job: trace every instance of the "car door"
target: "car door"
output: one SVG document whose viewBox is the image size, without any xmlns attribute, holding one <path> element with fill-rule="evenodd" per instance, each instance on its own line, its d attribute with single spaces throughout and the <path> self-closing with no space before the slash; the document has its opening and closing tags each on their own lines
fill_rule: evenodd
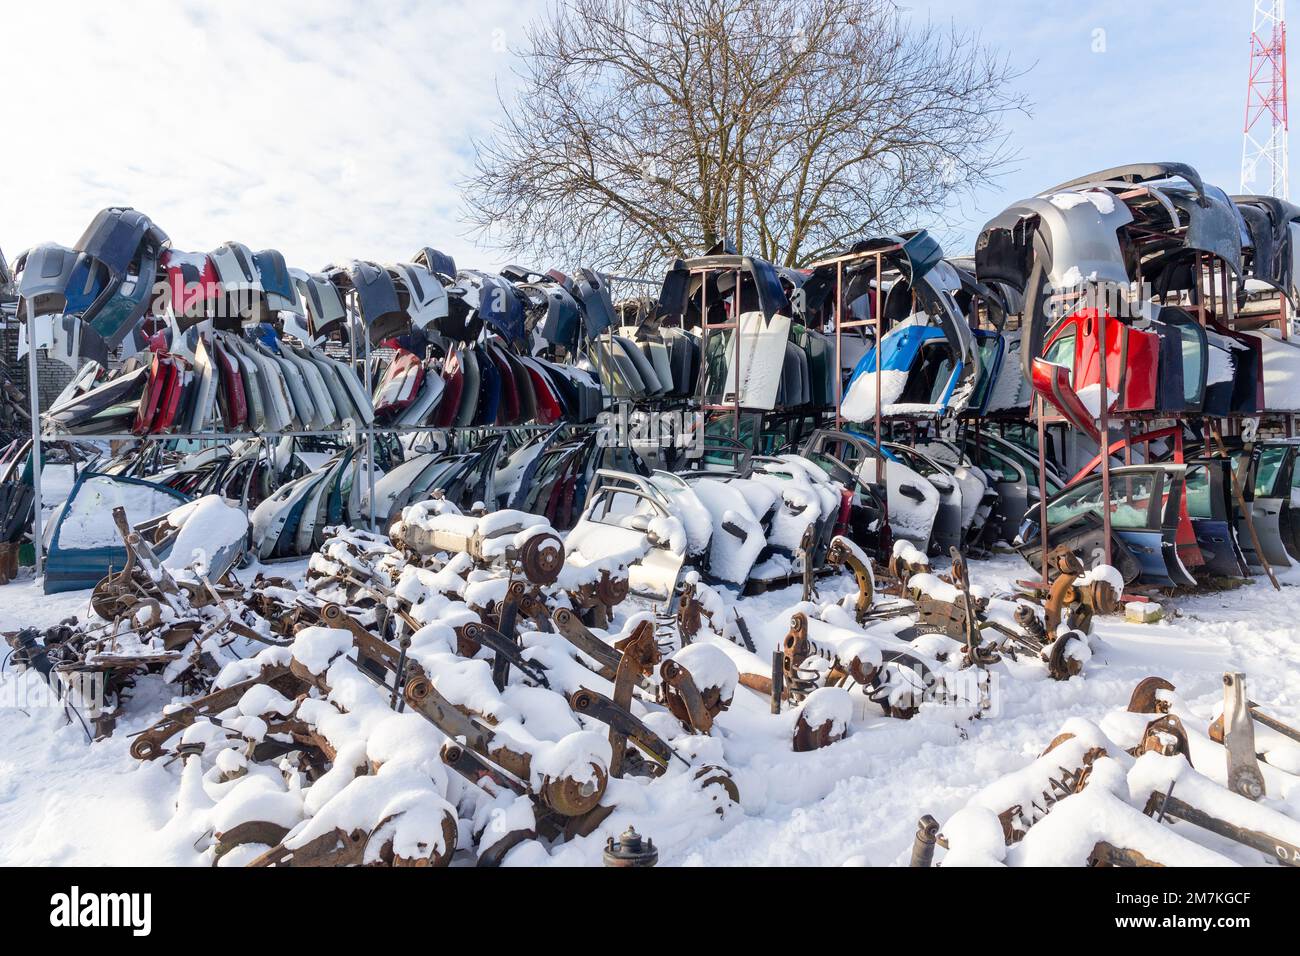
<svg viewBox="0 0 1300 956">
<path fill-rule="evenodd" d="M 994 451 L 986 441 L 977 442 L 970 440 L 964 449 L 976 466 L 982 469 L 992 482 L 999 498 L 992 517 L 986 525 L 990 543 L 1013 540 L 1030 504 L 1028 477 L 1024 468 L 1010 457 L 1000 451 Z"/>
<path fill-rule="evenodd" d="M 1294 448 L 1284 443 L 1261 443 L 1248 458 L 1244 451 L 1235 451 L 1233 457 L 1234 468 L 1239 476 L 1246 475 L 1243 485 L 1250 493 L 1251 500 L 1246 502 L 1264 556 L 1271 566 L 1284 568 L 1290 565 L 1290 557 L 1283 535 L 1283 508 L 1289 509 L 1291 476 L 1293 469 Z M 1238 537 L 1247 562 L 1253 568 L 1263 569 L 1244 518 L 1239 516 L 1237 520 Z"/>
<path fill-rule="evenodd" d="M 1236 513 L 1232 497 L 1228 461 L 1221 458 L 1202 458 L 1189 461 L 1185 478 L 1185 497 L 1189 516 L 1207 573 L 1227 577 L 1246 577 L 1249 571 L 1232 517 Z"/>
<path fill-rule="evenodd" d="M 884 447 L 920 477 L 928 481 L 938 494 L 938 510 L 932 526 L 932 540 L 942 554 L 948 554 L 951 547 L 961 548 L 963 543 L 963 494 L 961 486 L 953 476 L 944 470 L 936 463 L 908 447 L 887 443 Z"/>
<path fill-rule="evenodd" d="M 1113 536 L 1126 547 L 1139 564 L 1142 583 L 1165 587 L 1194 585 L 1195 581 L 1183 566 L 1177 550 L 1177 534 L 1182 505 L 1184 466 L 1141 467 L 1113 469 L 1110 476 L 1110 521 Z"/>
</svg>

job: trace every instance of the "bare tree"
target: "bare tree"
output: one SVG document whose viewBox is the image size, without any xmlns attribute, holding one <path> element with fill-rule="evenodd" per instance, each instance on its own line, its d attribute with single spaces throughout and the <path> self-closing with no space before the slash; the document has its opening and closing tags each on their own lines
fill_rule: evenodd
<svg viewBox="0 0 1300 956">
<path fill-rule="evenodd" d="M 729 238 L 738 250 L 795 267 L 837 250 L 856 238 L 916 224 L 1006 169 L 1011 160 L 1002 123 L 1009 111 L 1026 109 L 1006 59 L 972 36 L 911 22 L 890 0 L 562 0 L 549 16 L 528 30 L 517 95 L 491 139 L 477 144 L 476 172 L 464 185 L 469 220 L 487 239 L 541 263 L 576 262 L 641 273 Z"/>
</svg>

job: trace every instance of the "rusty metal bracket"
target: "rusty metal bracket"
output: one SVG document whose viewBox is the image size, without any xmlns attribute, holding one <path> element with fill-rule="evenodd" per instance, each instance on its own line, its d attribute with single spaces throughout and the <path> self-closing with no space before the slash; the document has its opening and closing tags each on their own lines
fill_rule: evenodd
<svg viewBox="0 0 1300 956">
<path fill-rule="evenodd" d="M 1224 726 L 1223 743 L 1227 756 L 1228 786 L 1234 792 L 1251 800 L 1258 800 L 1265 795 L 1265 782 L 1257 761 L 1253 721 L 1248 706 L 1244 675 L 1240 673 L 1225 673 L 1223 677 L 1224 693 L 1224 705 L 1223 714 Z"/>
<path fill-rule="evenodd" d="M 847 566 L 854 576 L 858 591 L 854 609 L 856 622 L 860 624 L 864 623 L 874 601 L 874 589 L 873 578 L 870 568 L 863 563 L 856 548 L 840 536 L 836 536 L 832 541 L 826 556 L 827 564 L 833 567 Z"/>
<path fill-rule="evenodd" d="M 1136 685 L 1131 695 L 1127 710 L 1131 713 L 1143 713 L 1148 714 L 1167 713 L 1169 708 L 1167 702 L 1159 699 L 1158 693 L 1162 691 L 1171 692 L 1175 690 L 1175 686 L 1167 680 L 1157 676 L 1146 677 Z"/>
<path fill-rule="evenodd" d="M 663 661 L 660 670 L 664 688 L 665 702 L 670 711 L 685 727 L 695 733 L 706 735 L 710 734 L 715 714 L 723 707 L 709 708 L 689 670 L 671 659 Z M 714 692 L 715 704 L 718 695 Z"/>
</svg>

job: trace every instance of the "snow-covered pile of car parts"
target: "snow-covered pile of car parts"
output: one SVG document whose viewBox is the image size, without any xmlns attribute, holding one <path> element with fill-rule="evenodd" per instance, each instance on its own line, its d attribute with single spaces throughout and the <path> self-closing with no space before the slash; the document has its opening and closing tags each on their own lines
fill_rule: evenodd
<svg viewBox="0 0 1300 956">
<path fill-rule="evenodd" d="M 1198 713 L 1179 697 L 1173 685 L 1157 676 L 1145 679 L 1135 688 L 1127 709 L 1108 713 L 1098 722 L 1071 718 L 1036 760 L 984 788 L 941 826 L 929 815 L 920 821 L 912 861 L 914 866 L 1060 865 L 1085 866 L 1230 866 L 1270 861 L 1288 866 L 1300 865 L 1300 824 L 1279 806 L 1292 799 L 1300 783 L 1300 733 L 1248 701 L 1244 674 L 1226 673 L 1223 706 L 1212 714 Z"/>
<path fill-rule="evenodd" d="M 1093 666 L 1094 620 L 1159 589 L 1225 584 L 1300 558 L 1292 492 L 1300 443 L 1288 436 L 1299 364 L 1281 303 L 1297 297 L 1291 250 L 1300 209 L 1258 197 L 1227 197 L 1184 164 L 1139 164 L 1085 176 L 1010 207 L 982 230 L 973 258 L 949 258 L 925 230 L 864 240 L 812 269 L 786 269 L 721 248 L 670 264 L 657 295 L 614 300 L 609 278 L 593 271 L 465 270 L 431 247 L 396 265 L 354 261 L 309 273 L 233 242 L 207 254 L 182 253 L 140 212 L 105 209 L 73 248 L 39 246 L 0 270 L 0 307 L 77 374 L 44 415 L 40 459 L 70 470 L 70 493 L 42 517 L 46 591 L 93 589 L 88 619 L 4 634 L 18 664 L 44 677 L 93 738 L 135 712 L 132 687 L 155 681 L 172 700 L 130 744 L 136 758 L 183 763 L 174 826 L 219 865 L 426 865 L 590 861 L 603 845 L 611 863 L 653 862 L 655 824 L 702 836 L 742 804 L 744 776 L 727 762 L 747 735 L 768 735 L 798 753 L 834 746 L 867 717 L 909 719 L 936 709 L 958 724 L 988 714 L 994 679 L 1079 679 Z M 1228 675 L 1226 717 L 1195 716 L 1167 686 L 1143 685 L 1128 713 L 1070 723 L 1036 763 L 990 787 L 944 824 L 922 820 L 916 862 L 1245 862 L 1243 845 L 1289 860 L 1298 840 L 1268 795 L 1289 792 L 1294 732 L 1245 701 L 1241 675 Z M 34 447 L 26 431 L 0 450 L 0 582 L 11 576 L 33 520 Z M 967 561 L 1015 546 L 1036 569 L 1032 578 L 974 587 Z M 668 431 L 611 441 L 605 412 Z"/>
<path fill-rule="evenodd" d="M 182 761 L 175 821 L 219 865 L 446 865 L 454 859 L 486 865 L 534 862 L 570 843 L 599 846 L 632 825 L 681 816 L 707 831 L 737 809 L 743 796 L 726 758 L 728 736 L 753 733 L 757 716 L 796 753 L 834 745 L 867 713 L 908 719 L 927 707 L 944 707 L 959 722 L 987 709 L 990 674 L 1006 656 L 1037 658 L 1049 675 L 1068 680 L 1086 661 L 1090 616 L 1079 569 L 1063 558 L 1061 582 L 1040 608 L 1023 596 L 987 594 L 970 586 L 959 553 L 948 576 L 935 575 L 923 554 L 900 540 L 888 565 L 878 567 L 839 529 L 841 488 L 805 459 L 787 455 L 745 479 L 642 477 L 606 473 L 574 530 L 563 536 L 542 516 L 510 509 L 468 513 L 439 493 L 402 507 L 385 534 L 331 526 L 307 565 L 305 584 L 263 575 L 241 584 L 238 567 L 250 550 L 250 522 L 219 495 L 206 495 L 132 527 L 120 508 L 108 519 L 120 536 L 126 559 L 92 591 L 90 620 L 5 634 L 17 664 L 43 676 L 92 737 L 105 737 L 132 707 L 131 690 L 141 680 L 160 681 L 173 698 L 153 722 L 130 737 L 135 759 Z M 782 576 L 797 566 L 804 596 L 771 620 L 747 621 L 732 595 L 767 553 Z M 854 582 L 841 600 L 821 600 L 806 557 L 825 538 L 818 560 Z M 758 521 L 745 501 L 768 501 Z M 626 865 L 634 842 L 614 854 Z"/>
<path fill-rule="evenodd" d="M 984 226 L 976 246 L 975 275 L 1019 302 L 1020 368 L 1049 415 L 1056 416 L 1044 454 L 1068 480 L 1047 488 L 1048 545 L 1066 544 L 1083 556 L 1105 547 L 1129 585 L 1172 588 L 1236 580 L 1300 560 L 1289 504 L 1295 445 L 1292 436 L 1299 348 L 1291 337 L 1298 279 L 1292 265 L 1300 208 L 1269 197 L 1228 196 L 1184 163 L 1127 165 L 1082 176 L 1009 207 Z M 1026 513 L 1022 552 L 1036 565 L 1042 558 L 1041 516 L 1035 507 Z M 1100 526 L 1103 512 L 1110 512 L 1111 537 L 1107 542 Z M 1103 490 L 1102 457 L 1109 459 L 1108 489 Z"/>
</svg>

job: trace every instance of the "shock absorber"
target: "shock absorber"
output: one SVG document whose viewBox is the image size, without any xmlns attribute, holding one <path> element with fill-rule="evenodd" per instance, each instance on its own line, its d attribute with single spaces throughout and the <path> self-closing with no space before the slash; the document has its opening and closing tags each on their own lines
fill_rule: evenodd
<svg viewBox="0 0 1300 956">
<path fill-rule="evenodd" d="M 821 671 L 803 666 L 805 662 L 813 654 L 812 646 L 807 636 L 808 624 L 806 615 L 801 611 L 792 616 L 790 628 L 783 642 L 782 649 L 782 670 L 784 693 L 785 699 L 798 703 L 819 686 Z"/>
</svg>

